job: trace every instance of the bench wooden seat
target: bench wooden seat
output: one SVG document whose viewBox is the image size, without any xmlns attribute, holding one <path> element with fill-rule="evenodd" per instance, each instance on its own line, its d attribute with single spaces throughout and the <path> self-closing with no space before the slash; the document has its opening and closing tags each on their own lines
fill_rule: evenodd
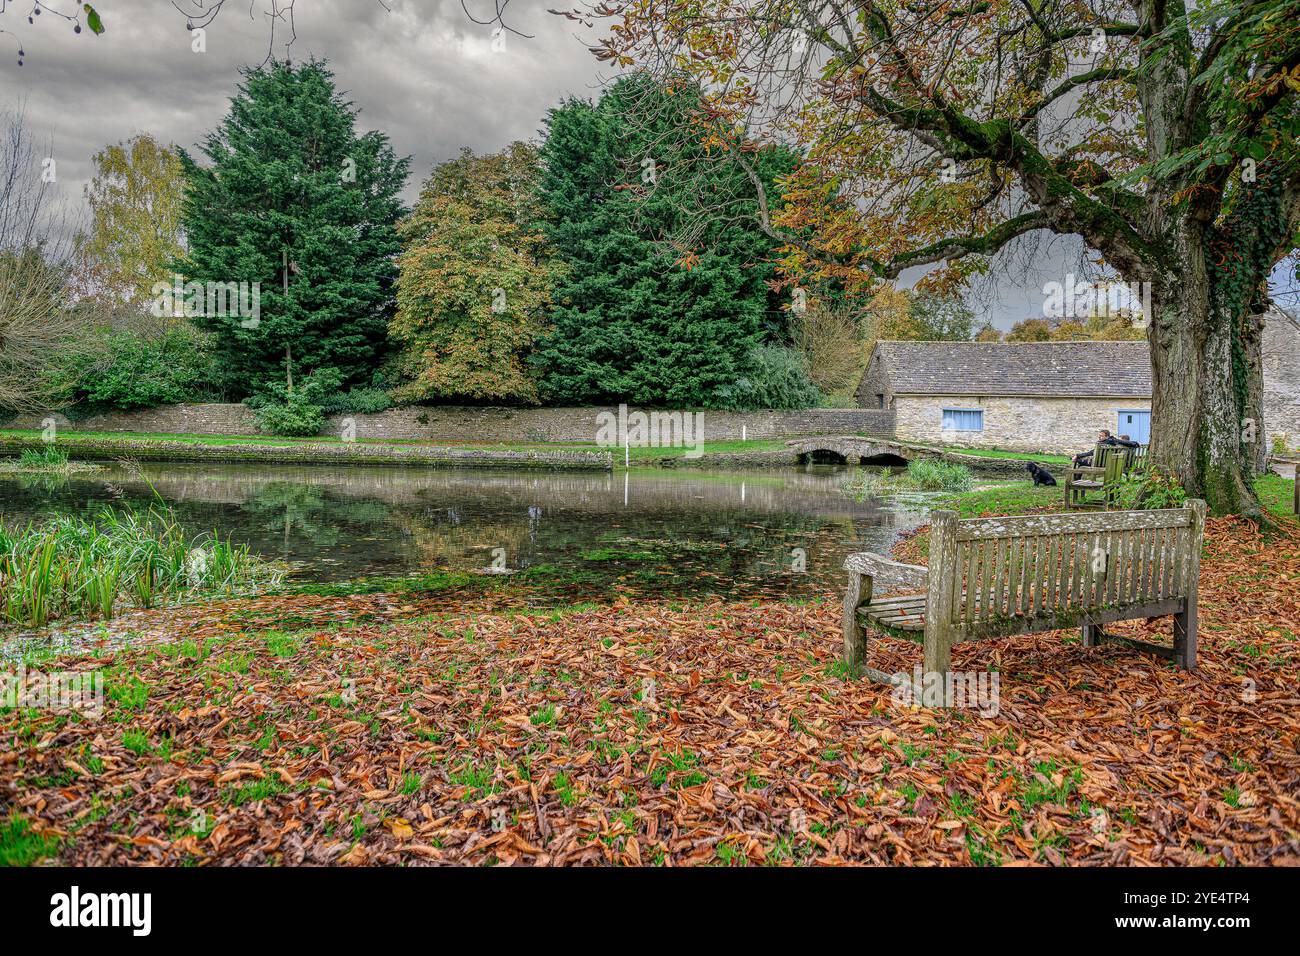
<svg viewBox="0 0 1300 956">
<path fill-rule="evenodd" d="M 1055 514 L 959 520 L 953 511 L 936 511 L 932 517 L 929 567 L 912 566 L 866 552 L 849 555 L 843 566 L 850 576 L 844 606 L 844 654 L 847 663 L 876 680 L 897 680 L 866 666 L 865 625 L 923 643 L 925 672 L 948 672 L 952 643 L 1080 626 L 1085 647 L 1112 640 L 1165 656 L 1189 670 L 1195 666 L 1197 589 L 1205 510 L 1204 502 L 1194 499 L 1180 509 Z M 1156 617 L 1174 615 L 1173 646 L 1145 643 L 1104 633 L 1104 625 L 1117 621 Z"/>
<path fill-rule="evenodd" d="M 1064 482 L 1064 501 L 1067 509 L 1081 510 L 1088 509 L 1109 509 L 1115 505 L 1117 483 L 1122 476 L 1146 466 L 1148 446 L 1144 445 L 1132 447 L 1097 444 L 1094 449 L 1090 465 L 1071 465 L 1066 472 Z M 1089 492 L 1099 492 L 1095 497 Z"/>
</svg>

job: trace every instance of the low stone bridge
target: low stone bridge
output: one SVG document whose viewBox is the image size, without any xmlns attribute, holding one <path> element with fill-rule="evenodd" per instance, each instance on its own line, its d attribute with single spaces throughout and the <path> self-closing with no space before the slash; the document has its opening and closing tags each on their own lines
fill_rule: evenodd
<svg viewBox="0 0 1300 956">
<path fill-rule="evenodd" d="M 797 454 L 799 463 L 853 464 L 887 466 L 906 466 L 910 461 L 925 457 L 941 457 L 941 453 L 935 450 L 881 437 L 837 436 L 816 436 L 786 441 L 786 445 Z"/>
</svg>

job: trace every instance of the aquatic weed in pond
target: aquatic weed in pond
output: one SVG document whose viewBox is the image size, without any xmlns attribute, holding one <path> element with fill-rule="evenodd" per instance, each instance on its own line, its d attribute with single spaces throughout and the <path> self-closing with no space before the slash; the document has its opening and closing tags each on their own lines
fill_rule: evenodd
<svg viewBox="0 0 1300 956">
<path fill-rule="evenodd" d="M 842 491 L 859 499 L 912 492 L 967 492 L 973 487 L 973 477 L 967 466 L 931 458 L 922 458 L 910 462 L 906 470 L 900 474 L 872 471 L 859 471 L 842 485 Z"/>
<path fill-rule="evenodd" d="M 36 627 L 66 616 L 111 618 L 126 603 L 148 608 L 161 599 L 228 591 L 278 582 L 279 572 L 241 547 L 237 547 L 213 533 L 193 537 L 186 534 L 168 512 L 153 508 L 142 514 L 106 508 L 92 522 L 75 516 L 60 516 L 17 530 L 0 527 L 0 620 Z"/>
</svg>

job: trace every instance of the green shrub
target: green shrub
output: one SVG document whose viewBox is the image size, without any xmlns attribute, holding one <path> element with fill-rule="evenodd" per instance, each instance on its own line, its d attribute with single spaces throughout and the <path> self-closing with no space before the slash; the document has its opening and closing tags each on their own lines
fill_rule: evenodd
<svg viewBox="0 0 1300 956">
<path fill-rule="evenodd" d="M 108 410 L 131 410 L 216 397 L 210 386 L 216 378 L 206 336 L 185 323 L 177 323 L 154 335 L 132 330 L 100 330 L 92 333 L 69 349 L 66 359 L 53 375 L 62 401 L 78 405 L 82 415 Z"/>
<path fill-rule="evenodd" d="M 246 400 L 245 404 L 255 409 L 259 425 L 263 431 L 279 436 L 298 437 L 310 437 L 319 434 L 325 422 L 325 406 L 338 391 L 343 377 L 335 368 L 322 368 L 302 377 L 292 389 L 285 383 L 276 382 L 269 385 L 265 391 Z"/>
<path fill-rule="evenodd" d="M 1116 503 L 1122 510 L 1153 510 L 1184 507 L 1187 498 L 1186 491 L 1174 476 L 1143 468 L 1133 471 L 1119 479 L 1116 490 Z"/>
<path fill-rule="evenodd" d="M 322 409 L 328 414 L 373 414 L 382 412 L 392 407 L 393 403 L 388 393 L 382 388 L 354 388 L 346 392 L 336 394 L 326 401 Z"/>
<path fill-rule="evenodd" d="M 318 435 L 324 425 L 325 415 L 322 407 L 295 398 L 282 403 L 267 403 L 256 409 L 258 424 L 262 431 L 273 435 L 289 437 L 309 437 Z"/>
</svg>

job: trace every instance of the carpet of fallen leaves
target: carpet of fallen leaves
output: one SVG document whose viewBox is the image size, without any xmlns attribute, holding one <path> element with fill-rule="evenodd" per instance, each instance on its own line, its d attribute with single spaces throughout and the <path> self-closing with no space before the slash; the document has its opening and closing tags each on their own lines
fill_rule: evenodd
<svg viewBox="0 0 1300 956">
<path fill-rule="evenodd" d="M 106 643 L 44 667 L 104 671 L 107 703 L 101 720 L 51 711 L 0 711 L 0 818 L 15 812 L 59 848 L 54 859 L 70 864 L 836 864 L 1295 864 L 1300 862 L 1300 535 L 1261 537 L 1252 524 L 1212 521 L 1203 568 L 1199 670 L 1192 674 L 1114 644 L 1085 650 L 1071 631 L 958 646 L 953 667 L 1000 671 L 1000 713 L 991 719 L 969 710 L 919 710 L 896 703 L 888 687 L 846 678 L 840 665 L 839 594 L 808 603 L 627 601 L 595 606 L 529 608 L 527 598 L 469 594 L 268 597 L 144 614 L 128 648 Z M 920 652 L 907 642 L 872 640 L 872 663 L 888 671 L 910 671 Z M 1168 641 L 1168 620 L 1127 625 L 1130 634 Z"/>
</svg>

